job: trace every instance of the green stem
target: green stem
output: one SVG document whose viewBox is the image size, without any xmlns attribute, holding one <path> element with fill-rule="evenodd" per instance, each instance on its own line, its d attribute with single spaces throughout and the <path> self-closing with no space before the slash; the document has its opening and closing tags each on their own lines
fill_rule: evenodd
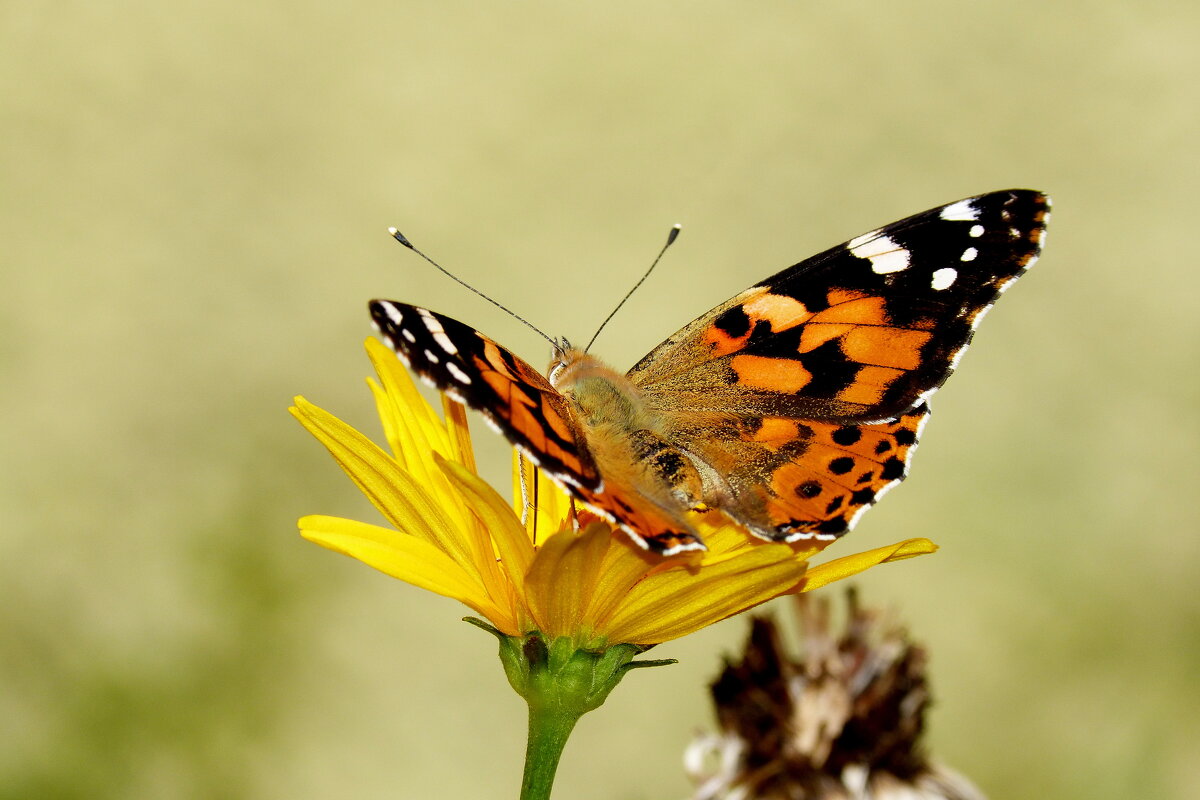
<svg viewBox="0 0 1200 800">
<path fill-rule="evenodd" d="M 520 799 L 525 800 L 549 800 L 557 768 L 566 743 L 578 720 L 586 713 L 599 707 L 624 676 L 633 669 L 666 665 L 675 661 L 633 660 L 648 646 L 621 644 L 593 649 L 576 649 L 576 644 L 569 636 L 548 640 L 537 630 L 520 637 L 506 635 L 482 620 L 468 617 L 466 621 L 493 634 L 499 640 L 499 654 L 507 677 L 514 690 L 527 701 L 529 709 L 527 750 Z"/>
<path fill-rule="evenodd" d="M 559 760 L 568 739 L 582 713 L 553 707 L 536 708 L 532 703 L 529 708 L 528 735 L 524 772 L 520 796 L 521 800 L 549 800 Z"/>
</svg>

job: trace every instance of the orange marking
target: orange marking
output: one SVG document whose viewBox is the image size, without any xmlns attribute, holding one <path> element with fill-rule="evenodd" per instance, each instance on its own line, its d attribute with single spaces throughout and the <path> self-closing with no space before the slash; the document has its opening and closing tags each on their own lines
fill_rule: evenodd
<svg viewBox="0 0 1200 800">
<path fill-rule="evenodd" d="M 732 336 L 714 325 L 710 325 L 703 333 L 702 340 L 712 348 L 711 356 L 716 357 L 734 352 L 744 345 L 753 329 L 753 319 L 746 334 L 739 337 Z M 769 292 L 765 287 L 756 287 L 745 291 L 733 299 L 744 304 L 756 300 Z"/>
<path fill-rule="evenodd" d="M 512 388 L 513 384 L 512 380 L 502 375 L 488 366 L 483 364 L 478 363 L 479 359 L 476 359 L 479 373 L 483 378 L 496 393 L 500 397 L 507 402 L 511 402 Z"/>
<path fill-rule="evenodd" d="M 888 323 L 884 311 L 885 300 L 881 297 L 864 297 L 859 299 L 852 300 L 835 305 L 814 315 L 811 321 L 826 323 L 837 322 L 872 325 L 883 325 Z"/>
<path fill-rule="evenodd" d="M 511 371 L 508 366 L 504 361 L 497 345 L 489 340 L 485 340 L 484 350 L 485 356 L 491 367 L 505 376 L 511 379 L 516 377 Z"/>
<path fill-rule="evenodd" d="M 739 385 L 743 387 L 763 389 L 784 393 L 793 393 L 799 391 L 811 381 L 812 375 L 797 361 L 779 358 L 745 355 L 739 355 L 731 359 L 730 365 L 738 375 Z"/>
<path fill-rule="evenodd" d="M 574 437 L 572 433 L 562 418 L 554 407 L 543 396 L 541 402 L 541 410 L 546 422 L 553 431 L 562 439 L 568 441 L 573 441 Z"/>
<path fill-rule="evenodd" d="M 802 330 L 798 352 L 803 353 L 811 351 L 830 340 L 847 333 L 855 328 L 854 324 L 846 323 L 835 323 L 811 322 Z"/>
<path fill-rule="evenodd" d="M 713 324 L 703 333 L 703 341 L 712 348 L 711 357 L 716 357 L 728 354 L 739 350 L 749 338 L 750 330 L 742 337 L 733 337 Z"/>
<path fill-rule="evenodd" d="M 551 441 L 546 441 L 547 448 L 543 451 L 546 455 L 557 459 L 569 470 L 577 474 L 582 473 L 582 465 L 576 455 L 563 449 Z"/>
<path fill-rule="evenodd" d="M 796 518 L 816 521 L 817 517 L 809 510 L 813 501 L 807 498 L 801 498 L 796 493 L 796 488 L 813 477 L 811 471 L 796 464 L 789 463 L 779 467 L 770 475 L 770 490 L 776 497 L 768 505 L 768 515 L 774 525 L 784 524 Z M 821 497 L 822 505 L 832 498 L 827 486 Z"/>
<path fill-rule="evenodd" d="M 781 443 L 792 441 L 800 437 L 797 423 L 791 420 L 776 418 L 765 418 L 760 428 L 752 437 L 753 441 L 768 443 L 774 442 Z"/>
<path fill-rule="evenodd" d="M 839 393 L 836 399 L 849 403 L 868 405 L 874 404 L 880 401 L 884 393 L 893 381 L 903 374 L 902 370 L 878 366 L 865 366 L 860 369 L 853 382 Z"/>
<path fill-rule="evenodd" d="M 773 333 L 791 328 L 809 319 L 812 315 L 803 303 L 785 295 L 765 294 L 742 304 L 743 310 L 753 321 L 764 320 L 770 323 Z"/>
<path fill-rule="evenodd" d="M 543 429 L 526 405 L 512 405 L 510 423 L 529 440 L 530 446 L 537 451 L 544 451 L 546 447 L 545 435 Z"/>
<path fill-rule="evenodd" d="M 933 330 L 936 326 L 936 320 L 932 317 L 926 317 L 912 321 L 907 327 L 914 330 Z"/>
<path fill-rule="evenodd" d="M 833 306 L 848 302 L 865 298 L 870 296 L 861 292 L 840 288 L 836 288 L 830 290 L 827 294 L 827 302 L 829 306 Z"/>
<path fill-rule="evenodd" d="M 860 363 L 909 370 L 916 369 L 920 363 L 920 348 L 931 339 L 932 333 L 895 328 L 857 327 L 842 338 L 841 347 L 844 354 L 852 360 Z"/>
</svg>

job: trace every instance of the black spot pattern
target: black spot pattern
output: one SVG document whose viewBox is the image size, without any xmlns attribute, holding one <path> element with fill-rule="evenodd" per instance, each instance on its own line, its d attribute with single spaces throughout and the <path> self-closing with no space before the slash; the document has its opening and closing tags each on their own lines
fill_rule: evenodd
<svg viewBox="0 0 1200 800">
<path fill-rule="evenodd" d="M 741 306 L 734 306 L 717 318 L 713 324 L 719 329 L 733 338 L 739 338 L 745 335 L 750 329 L 750 319 Z"/>
<path fill-rule="evenodd" d="M 861 368 L 859 364 L 849 361 L 842 353 L 839 341 L 832 339 L 806 353 L 800 354 L 798 358 L 801 364 L 813 377 L 799 393 L 806 396 L 832 398 L 852 384 Z"/>
<path fill-rule="evenodd" d="M 876 494 L 874 490 L 870 488 L 864 488 L 854 492 L 851 496 L 851 501 L 852 505 L 859 506 L 873 502 Z"/>
<path fill-rule="evenodd" d="M 816 532 L 819 533 L 836 535 L 845 533 L 849 529 L 848 520 L 842 517 L 834 517 L 834 518 L 823 520 L 816 526 Z"/>
<path fill-rule="evenodd" d="M 833 474 L 839 475 L 843 475 L 851 471 L 854 466 L 854 459 L 850 457 L 838 457 L 829 462 L 828 467 Z"/>
<path fill-rule="evenodd" d="M 839 445 L 846 446 L 850 446 L 858 442 L 862 436 L 862 432 L 860 428 L 852 426 L 845 426 L 835 430 L 831 435 L 832 440 Z"/>
<path fill-rule="evenodd" d="M 899 457 L 890 457 L 884 464 L 881 474 L 881 478 L 885 480 L 895 480 L 904 477 L 905 470 L 904 463 Z"/>
<path fill-rule="evenodd" d="M 802 498 L 807 499 L 811 499 L 816 497 L 822 492 L 822 488 L 818 481 L 809 480 L 796 487 L 796 494 Z"/>
</svg>

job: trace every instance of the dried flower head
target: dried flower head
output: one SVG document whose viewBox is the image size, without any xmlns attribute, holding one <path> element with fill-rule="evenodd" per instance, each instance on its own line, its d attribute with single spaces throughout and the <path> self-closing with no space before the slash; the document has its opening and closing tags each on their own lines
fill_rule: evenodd
<svg viewBox="0 0 1200 800">
<path fill-rule="evenodd" d="M 967 779 L 929 759 L 920 741 L 930 694 L 925 672 L 927 652 L 910 641 L 905 628 L 876 611 L 859 607 L 852 589 L 844 632 L 832 631 L 828 601 L 797 596 L 804 655 L 794 660 L 785 650 L 777 624 L 768 617 L 756 617 L 740 663 L 729 663 L 711 687 L 721 733 L 700 735 L 689 747 L 684 761 L 697 787 L 693 800 L 827 800 L 924 798 L 928 800 L 982 800 L 983 796 Z"/>
</svg>

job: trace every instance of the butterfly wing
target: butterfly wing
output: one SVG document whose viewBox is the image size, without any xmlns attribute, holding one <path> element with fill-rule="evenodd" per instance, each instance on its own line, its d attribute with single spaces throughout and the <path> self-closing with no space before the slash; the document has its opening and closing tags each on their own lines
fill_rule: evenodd
<svg viewBox="0 0 1200 800">
<path fill-rule="evenodd" d="M 923 402 L 952 372 L 981 318 L 1011 282 L 1031 266 L 1039 253 L 1049 208 L 1046 196 L 1030 190 L 1007 190 L 974 197 L 926 211 L 858 237 L 797 264 L 744 291 L 671 336 L 632 369 L 628 377 L 643 391 L 647 404 L 664 418 L 669 437 L 726 478 L 715 490 L 720 507 L 759 534 L 778 539 L 831 538 L 848 530 L 860 512 L 903 476 L 927 409 Z M 869 473 L 872 477 L 861 484 L 852 479 Z"/>
<path fill-rule="evenodd" d="M 388 300 L 372 300 L 369 307 L 373 323 L 402 361 L 420 377 L 479 413 L 555 480 L 582 489 L 599 491 L 602 482 L 565 399 L 547 380 L 527 363 L 476 330 L 449 317 L 418 307 Z"/>
</svg>

